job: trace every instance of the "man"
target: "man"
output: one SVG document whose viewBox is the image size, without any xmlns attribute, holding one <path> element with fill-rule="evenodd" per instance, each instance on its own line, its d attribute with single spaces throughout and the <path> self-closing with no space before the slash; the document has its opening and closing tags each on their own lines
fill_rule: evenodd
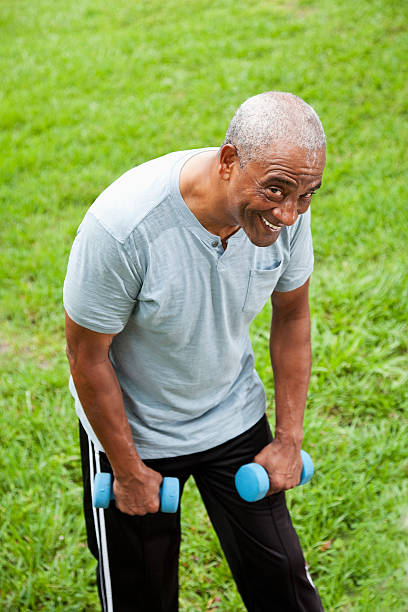
<svg viewBox="0 0 408 612">
<path fill-rule="evenodd" d="M 300 481 L 303 420 L 311 363 L 308 284 L 313 264 L 309 206 L 314 192 L 320 187 L 325 161 L 325 136 L 319 119 L 311 107 L 291 93 L 269 92 L 248 99 L 235 113 L 222 147 L 176 152 L 129 170 L 102 193 L 88 211 L 80 227 L 71 252 L 64 289 L 66 317 L 67 352 L 72 375 L 70 384 L 79 417 L 85 497 L 84 501 L 89 547 L 98 560 L 98 584 L 103 610 L 118 611 L 175 612 L 178 608 L 178 556 L 180 537 L 179 514 L 164 514 L 159 511 L 159 489 L 163 476 L 177 476 L 182 487 L 193 474 L 246 607 L 251 612 L 322 611 L 321 602 L 306 569 L 300 546 L 286 507 L 284 492 Z M 265 390 L 256 372 L 247 328 L 271 295 L 273 307 L 270 348 L 274 376 L 276 411 L 275 436 L 273 440 L 265 416 Z M 270 480 L 269 496 L 253 504 L 241 500 L 234 487 L 234 474 L 241 465 L 253 460 L 266 467 Z M 106 511 L 92 509 L 90 491 L 95 471 L 113 471 L 115 500 Z"/>
</svg>

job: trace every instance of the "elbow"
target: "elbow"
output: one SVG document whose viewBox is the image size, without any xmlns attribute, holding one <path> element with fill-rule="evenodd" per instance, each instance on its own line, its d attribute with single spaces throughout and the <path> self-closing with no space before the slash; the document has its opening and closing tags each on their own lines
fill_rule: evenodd
<svg viewBox="0 0 408 612">
<path fill-rule="evenodd" d="M 76 362 L 77 364 L 77 359 L 76 354 L 71 345 L 67 341 L 65 350 L 67 359 L 70 367 L 71 373 L 75 370 Z"/>
</svg>

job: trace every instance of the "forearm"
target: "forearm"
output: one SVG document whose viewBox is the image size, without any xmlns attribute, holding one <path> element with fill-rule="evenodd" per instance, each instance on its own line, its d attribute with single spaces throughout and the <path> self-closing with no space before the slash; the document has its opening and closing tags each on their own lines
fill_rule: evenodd
<svg viewBox="0 0 408 612">
<path fill-rule="evenodd" d="M 277 441 L 300 448 L 303 437 L 303 421 L 311 368 L 310 316 L 308 309 L 303 315 L 293 318 L 288 318 L 276 316 L 272 317 L 270 348 L 271 361 L 274 375 L 276 419 L 275 437 Z"/>
<path fill-rule="evenodd" d="M 86 415 L 93 429 L 108 457 L 115 477 L 113 485 L 116 507 L 129 515 L 143 515 L 158 511 L 160 504 L 159 493 L 162 477 L 159 473 L 147 467 L 140 458 L 136 449 L 124 407 L 122 392 L 116 375 L 109 358 L 109 351 L 114 335 L 98 333 L 78 325 L 66 314 L 66 332 L 67 344 L 66 351 L 72 375 L 78 395 Z"/>
<path fill-rule="evenodd" d="M 98 439 L 102 445 L 112 466 L 116 478 L 124 478 L 130 474 L 135 475 L 140 468 L 142 463 L 135 446 L 124 408 L 122 393 L 114 370 L 108 358 L 94 363 L 74 359 L 73 356 L 68 355 L 72 375 L 81 404 L 90 423 Z"/>
</svg>

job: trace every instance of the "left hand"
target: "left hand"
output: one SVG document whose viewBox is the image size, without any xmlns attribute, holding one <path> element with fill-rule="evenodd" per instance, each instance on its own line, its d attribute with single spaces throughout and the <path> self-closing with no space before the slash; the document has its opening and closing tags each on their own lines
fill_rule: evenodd
<svg viewBox="0 0 408 612">
<path fill-rule="evenodd" d="M 276 493 L 284 490 L 288 490 L 298 485 L 300 481 L 302 469 L 302 461 L 300 449 L 293 445 L 283 444 L 279 440 L 275 439 L 265 447 L 254 457 L 254 461 L 264 467 L 268 473 L 270 484 L 268 495 Z"/>
</svg>

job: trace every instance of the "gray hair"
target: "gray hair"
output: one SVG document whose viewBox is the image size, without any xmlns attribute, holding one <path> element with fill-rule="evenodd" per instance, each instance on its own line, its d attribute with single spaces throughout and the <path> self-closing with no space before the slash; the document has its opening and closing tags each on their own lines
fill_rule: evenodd
<svg viewBox="0 0 408 612">
<path fill-rule="evenodd" d="M 294 94 L 283 92 L 272 91 L 256 95 L 246 100 L 237 110 L 229 125 L 223 145 L 228 144 L 235 145 L 242 166 L 249 161 L 262 158 L 267 148 L 276 143 L 281 142 L 289 143 L 313 153 L 325 147 L 326 141 L 322 124 L 317 114 L 311 106 Z"/>
</svg>

